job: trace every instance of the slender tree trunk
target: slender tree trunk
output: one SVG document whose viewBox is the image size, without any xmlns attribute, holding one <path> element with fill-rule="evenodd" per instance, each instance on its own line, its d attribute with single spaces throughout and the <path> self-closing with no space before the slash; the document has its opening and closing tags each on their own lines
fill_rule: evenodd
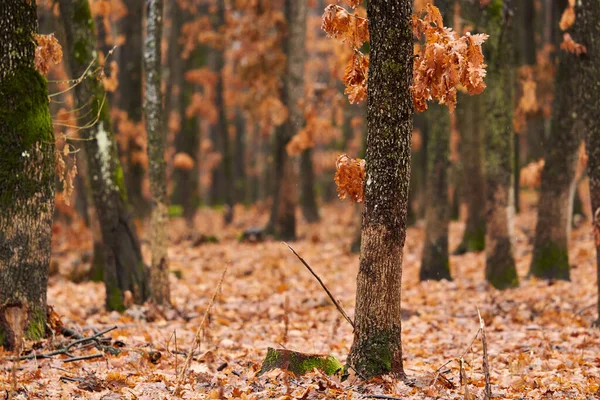
<svg viewBox="0 0 600 400">
<path fill-rule="evenodd" d="M 163 0 L 150 0 L 147 4 L 146 36 L 144 50 L 145 111 L 146 129 L 148 137 L 148 147 L 150 188 L 152 196 L 151 225 L 151 236 L 152 262 L 150 270 L 150 280 L 151 298 L 156 304 L 165 305 L 170 305 L 170 299 L 167 246 L 168 202 L 166 191 L 166 166 L 165 155 L 166 137 L 164 129 L 164 121 L 161 85 L 161 48 L 163 17 Z"/>
<path fill-rule="evenodd" d="M 512 9 L 511 0 L 496 0 L 486 7 L 487 21 L 486 32 L 491 36 L 485 47 L 488 64 L 487 88 L 484 94 L 486 101 L 485 119 L 486 123 L 485 145 L 486 201 L 487 218 L 486 225 L 486 279 L 495 287 L 501 289 L 518 286 L 518 280 L 513 253 L 512 235 L 514 206 L 512 197 L 513 137 L 514 61 L 511 17 Z"/>
<path fill-rule="evenodd" d="M 236 130 L 234 166 L 235 178 L 234 202 L 245 204 L 249 202 L 249 197 L 247 192 L 248 186 L 247 182 L 248 180 L 246 172 L 246 142 L 247 138 L 246 129 L 246 121 L 241 110 L 236 110 L 235 124 Z"/>
<path fill-rule="evenodd" d="M 577 109 L 573 106 L 580 95 L 579 89 L 574 82 L 580 70 L 577 56 L 561 51 L 559 55 L 560 59 L 555 79 L 554 103 L 550 136 L 545 144 L 545 164 L 542 172 L 540 197 L 530 274 L 541 278 L 570 280 L 568 251 L 575 186 L 575 174 L 578 160 L 582 129 L 578 121 Z"/>
<path fill-rule="evenodd" d="M 80 114 L 97 117 L 96 123 L 80 130 L 86 152 L 92 195 L 101 229 L 105 255 L 104 279 L 106 290 L 106 305 L 109 310 L 124 310 L 123 297 L 125 291 L 130 291 L 136 303 L 141 304 L 149 297 L 146 267 L 143 262 L 139 241 L 127 203 L 127 196 L 122 169 L 117 154 L 117 148 L 112 131 L 108 105 L 102 83 L 97 77 L 88 75 L 75 89 L 75 108 L 80 110 Z M 98 61 L 94 57 L 96 50 L 96 41 L 89 4 L 87 0 L 59 0 L 59 6 L 64 23 L 69 54 L 68 61 L 73 76 L 81 76 L 91 63 L 90 71 L 95 71 L 99 68 Z"/>
<path fill-rule="evenodd" d="M 407 203 L 409 190 L 413 109 L 410 87 L 412 83 L 413 57 L 413 46 L 411 28 L 412 1 L 406 0 L 401 1 L 369 0 L 367 8 L 369 23 L 371 52 L 368 79 L 368 97 L 365 201 L 363 211 L 361 255 L 357 284 L 354 341 L 347 361 L 365 379 L 390 373 L 399 377 L 404 377 L 401 342 L 401 285 L 403 248 L 406 236 Z"/>
<path fill-rule="evenodd" d="M 285 7 L 288 24 L 288 35 L 285 41 L 286 55 L 286 73 L 282 99 L 288 110 L 289 117 L 285 123 L 276 129 L 276 135 L 274 143 L 274 180 L 272 188 L 273 203 L 267 231 L 282 240 L 294 240 L 296 236 L 296 223 L 295 212 L 298 199 L 296 187 L 297 181 L 296 160 L 287 154 L 286 145 L 303 125 L 303 111 L 299 106 L 299 102 L 304 96 L 304 71 L 307 6 L 305 1 L 285 0 Z"/>
<path fill-rule="evenodd" d="M 142 52 L 143 42 L 142 33 L 144 1 L 136 0 L 124 0 L 128 12 L 119 22 L 121 33 L 125 38 L 125 43 L 117 48 L 117 55 L 120 71 L 119 87 L 117 91 L 117 107 L 126 112 L 129 119 L 135 124 L 139 124 L 142 120 Z M 142 186 L 146 174 L 145 166 L 141 164 L 135 154 L 145 151 L 133 137 L 129 142 L 126 156 L 127 160 L 127 165 L 125 169 L 126 185 L 130 202 L 137 217 L 146 217 L 150 211 L 149 201 L 144 197 Z"/>
<path fill-rule="evenodd" d="M 428 153 L 429 157 L 425 219 L 426 220 L 425 237 L 420 272 L 420 280 L 432 280 L 451 279 L 449 264 L 448 245 L 448 230 L 450 207 L 448 195 L 448 170 L 450 166 L 449 158 L 450 136 L 450 118 L 448 109 L 445 105 L 431 104 L 427 112 L 431 124 Z"/>
<path fill-rule="evenodd" d="M 597 232 L 600 227 L 600 180 L 600 126 L 598 122 L 598 111 L 600 107 L 600 15 L 600 3 L 595 0 L 584 0 L 576 4 L 576 19 L 573 28 L 573 40 L 587 47 L 587 55 L 582 55 L 577 65 L 581 68 L 575 84 L 579 94 L 577 105 L 579 118 L 583 122 L 586 133 L 586 147 L 588 155 L 588 174 L 590 181 L 591 204 L 594 217 L 594 225 Z M 596 238 L 596 251 L 597 273 L 599 293 L 598 300 L 598 313 L 600 322 L 600 243 Z"/>
<path fill-rule="evenodd" d="M 315 187 L 316 183 L 315 179 L 315 175 L 312 158 L 312 149 L 308 148 L 300 155 L 300 170 L 301 192 L 300 201 L 304 217 L 307 222 L 310 223 L 318 222 L 320 220 L 319 211 L 316 199 Z"/>
<path fill-rule="evenodd" d="M 0 7 L 0 333 L 0 345 L 12 350 L 20 339 L 20 334 L 37 341 L 45 334 L 47 283 L 51 252 L 52 224 L 54 208 L 55 174 L 55 155 L 54 136 L 48 104 L 47 80 L 34 69 L 35 40 L 33 36 L 37 31 L 36 1 L 12 0 L 3 3 Z M 16 327 L 12 315 L 22 317 L 22 325 Z"/>
<path fill-rule="evenodd" d="M 465 189 L 463 194 L 467 207 L 468 213 L 465 228 L 461 242 L 453 253 L 458 255 L 473 251 L 482 251 L 485 247 L 486 218 L 485 205 L 485 185 L 482 162 L 483 158 L 483 145 L 481 124 L 483 117 L 481 110 L 481 98 L 467 95 L 460 95 L 457 104 L 457 124 L 461 136 L 460 153 L 463 175 L 463 185 Z"/>
</svg>

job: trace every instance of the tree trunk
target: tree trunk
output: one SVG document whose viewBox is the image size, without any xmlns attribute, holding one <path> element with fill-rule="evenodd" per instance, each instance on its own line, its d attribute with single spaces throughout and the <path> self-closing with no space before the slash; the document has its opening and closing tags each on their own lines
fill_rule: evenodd
<svg viewBox="0 0 600 400">
<path fill-rule="evenodd" d="M 272 187 L 273 204 L 267 231 L 282 240 L 296 240 L 296 224 L 295 211 L 298 199 L 296 187 L 297 183 L 296 159 L 287 154 L 286 145 L 303 125 L 303 111 L 299 105 L 304 96 L 304 77 L 305 47 L 307 7 L 306 2 L 290 0 L 285 0 L 285 11 L 288 24 L 288 34 L 284 44 L 287 56 L 286 61 L 286 73 L 284 87 L 282 91 L 282 100 L 287 107 L 289 116 L 286 122 L 276 129 L 276 136 L 274 142 L 274 181 Z"/>
<path fill-rule="evenodd" d="M 577 109 L 573 107 L 580 95 L 579 90 L 574 81 L 580 72 L 578 57 L 562 50 L 559 55 L 560 59 L 555 79 L 555 92 L 550 136 L 545 144 L 545 162 L 541 177 L 541 189 L 530 274 L 541 278 L 570 280 L 568 251 L 575 186 L 575 174 L 578 160 L 582 129 L 578 121 Z"/>
<path fill-rule="evenodd" d="M 573 40 L 587 47 L 587 55 L 582 55 L 577 65 L 581 68 L 575 84 L 578 93 L 577 112 L 586 132 L 586 147 L 588 155 L 588 174 L 590 181 L 590 190 L 592 211 L 595 217 L 594 224 L 596 230 L 600 229 L 600 221 L 598 215 L 600 207 L 600 126 L 598 122 L 598 111 L 600 107 L 600 86 L 599 82 L 600 70 L 600 3 L 595 0 L 583 0 L 576 5 L 576 19 L 573 28 Z M 596 238 L 596 251 L 597 273 L 599 293 L 598 300 L 598 313 L 600 322 L 600 243 Z"/>
<path fill-rule="evenodd" d="M 315 175 L 312 158 L 312 149 L 308 148 L 300 155 L 300 169 L 301 191 L 300 201 L 304 218 L 309 223 L 318 222 L 320 219 L 318 206 L 316 201 L 315 184 Z"/>
<path fill-rule="evenodd" d="M 236 110 L 235 122 L 236 132 L 234 166 L 235 178 L 234 202 L 239 203 L 248 204 L 250 197 L 247 192 L 248 186 L 248 180 L 246 172 L 246 143 L 247 139 L 246 128 L 246 120 L 241 110 Z"/>
<path fill-rule="evenodd" d="M 119 22 L 120 32 L 125 38 L 125 43 L 117 48 L 117 58 L 120 71 L 119 87 L 117 91 L 118 97 L 117 107 L 126 112 L 129 119 L 135 124 L 139 124 L 142 120 L 142 51 L 143 41 L 142 34 L 143 6 L 144 2 L 139 0 L 124 0 L 127 8 L 127 13 Z M 142 186 L 145 176 L 145 166 L 141 164 L 135 154 L 144 151 L 137 140 L 131 138 L 128 144 L 127 155 L 127 165 L 125 169 L 126 185 L 130 202 L 137 217 L 146 217 L 150 211 L 149 201 L 144 197 Z"/>
<path fill-rule="evenodd" d="M 460 153 L 463 175 L 463 194 L 467 207 L 468 213 L 465 228 L 461 242 L 454 252 L 457 256 L 468 252 L 484 250 L 485 246 L 486 219 L 485 206 L 485 184 L 482 165 L 483 155 L 481 122 L 483 117 L 481 110 L 481 99 L 474 96 L 460 95 L 457 104 L 457 122 L 461 140 L 460 145 Z"/>
<path fill-rule="evenodd" d="M 124 310 L 123 297 L 125 291 L 130 291 L 136 303 L 141 304 L 149 297 L 146 267 L 143 262 L 139 241 L 127 203 L 127 196 L 122 169 L 117 154 L 117 148 L 112 131 L 108 105 L 102 83 L 97 77 L 88 75 L 75 89 L 75 108 L 80 110 L 80 115 L 92 115 L 98 120 L 79 130 L 86 152 L 92 195 L 101 229 L 105 260 L 104 279 L 106 290 L 106 305 L 109 310 Z M 89 4 L 87 0 L 59 0 L 59 6 L 64 23 L 69 54 L 68 61 L 73 76 L 81 76 L 91 63 L 90 71 L 95 71 L 99 68 L 98 61 L 94 58 L 96 51 L 96 41 Z M 85 124 L 90 121 L 79 122 Z"/>
<path fill-rule="evenodd" d="M 512 230 L 514 209 L 512 188 L 513 144 L 514 64 L 513 43 L 511 17 L 512 9 L 510 0 L 496 0 L 486 7 L 487 23 L 485 32 L 489 34 L 490 38 L 484 47 L 488 63 L 487 88 L 484 94 L 486 101 L 486 111 L 485 115 L 486 127 L 485 141 L 486 205 L 487 215 L 485 244 L 486 242 L 486 279 L 495 287 L 499 289 L 518 286 L 518 278 L 513 257 Z"/>
<path fill-rule="evenodd" d="M 370 0 L 367 7 L 371 47 L 368 80 L 367 140 L 365 199 L 363 212 L 362 238 L 360 264 L 357 282 L 354 340 L 347 362 L 365 379 L 390 373 L 398 377 L 404 377 L 401 342 L 401 284 L 403 248 L 406 236 L 407 205 L 410 176 L 411 140 L 413 117 L 413 106 L 411 92 L 413 61 L 413 47 L 411 27 L 412 1 L 406 0 L 400 1 Z"/>
<path fill-rule="evenodd" d="M 34 68 L 35 40 L 33 36 L 37 31 L 36 1 L 11 0 L 0 5 L 0 189 L 0 276 L 0 345 L 12 350 L 20 339 L 20 329 L 24 328 L 25 337 L 35 340 L 41 339 L 45 333 L 46 313 L 46 294 L 51 252 L 52 224 L 54 208 L 55 174 L 55 155 L 54 136 L 49 109 L 47 82 Z M 24 317 L 24 326 L 16 327 L 11 318 L 16 312 Z"/>
<path fill-rule="evenodd" d="M 448 109 L 445 105 L 431 104 L 427 112 L 431 124 L 428 150 L 429 158 L 425 219 L 426 220 L 425 237 L 420 272 L 420 280 L 434 280 L 451 279 L 449 266 L 448 245 L 448 229 L 450 208 L 448 194 L 448 171 L 450 166 L 449 159 L 450 137 L 450 118 Z"/>
<path fill-rule="evenodd" d="M 144 50 L 145 111 L 146 129 L 148 137 L 148 147 L 150 188 L 152 196 L 151 225 L 151 233 L 150 246 L 152 250 L 152 262 L 150 270 L 150 280 L 151 298 L 158 305 L 170 305 L 170 299 L 167 246 L 168 204 L 166 189 L 166 164 L 165 157 L 166 137 L 164 129 L 164 121 L 161 86 L 161 49 L 163 14 L 163 0 L 150 0 L 147 4 L 146 36 Z"/>
</svg>

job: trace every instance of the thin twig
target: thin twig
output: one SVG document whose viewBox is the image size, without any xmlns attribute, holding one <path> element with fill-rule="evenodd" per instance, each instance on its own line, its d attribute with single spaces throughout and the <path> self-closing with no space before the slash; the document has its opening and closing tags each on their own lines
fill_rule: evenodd
<svg viewBox="0 0 600 400">
<path fill-rule="evenodd" d="M 321 286 L 325 291 L 343 317 L 345 318 L 354 330 L 355 326 L 354 323 L 348 315 L 343 308 L 320 278 L 303 258 L 288 244 L 284 242 L 286 245 L 311 273 L 317 280 Z"/>
<path fill-rule="evenodd" d="M 490 372 L 488 358 L 487 347 L 487 343 L 485 331 L 485 325 L 480 313 L 479 308 L 477 308 L 480 324 L 480 329 L 482 341 L 483 349 L 483 364 L 485 376 L 485 396 L 488 400 L 492 398 L 491 386 L 490 379 Z"/>
<path fill-rule="evenodd" d="M 470 395 L 468 387 L 468 382 L 466 374 L 464 367 L 464 361 L 463 357 L 460 357 L 459 361 L 460 371 L 460 380 L 461 384 L 464 388 L 464 399 L 466 400 L 470 400 Z"/>
<path fill-rule="evenodd" d="M 63 360 L 63 363 L 73 362 L 78 361 L 92 359 L 102 357 L 106 354 L 103 353 L 94 353 L 96 354 L 85 355 L 83 356 L 73 357 Z"/>
<path fill-rule="evenodd" d="M 192 348 L 188 354 L 181 372 L 179 375 L 177 385 L 175 391 L 175 395 L 179 395 L 181 383 L 183 382 L 185 375 L 191 363 L 195 349 L 200 346 L 202 341 L 202 331 L 208 315 L 211 309 L 215 302 L 216 298 L 220 291 L 224 278 L 229 266 L 226 266 L 210 301 L 206 309 L 202 319 L 196 331 Z"/>
<path fill-rule="evenodd" d="M 402 398 L 386 395 L 376 395 L 372 394 L 374 395 L 365 395 L 361 398 L 368 399 L 376 399 L 395 400 L 402 400 Z"/>
</svg>

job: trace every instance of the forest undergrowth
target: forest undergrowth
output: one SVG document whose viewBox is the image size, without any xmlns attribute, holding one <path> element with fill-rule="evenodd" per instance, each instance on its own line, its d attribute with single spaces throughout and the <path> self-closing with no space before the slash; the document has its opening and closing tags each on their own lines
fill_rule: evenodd
<svg viewBox="0 0 600 400">
<path fill-rule="evenodd" d="M 346 381 L 315 371 L 299 378 L 278 369 L 257 377 L 268 347 L 285 348 L 302 352 L 332 354 L 343 363 L 352 343 L 352 328 L 336 309 L 318 283 L 282 242 L 239 243 L 238 237 L 244 229 L 265 224 L 269 213 L 257 207 L 236 209 L 237 223 L 224 229 L 220 212 L 204 208 L 197 213 L 194 231 L 189 233 L 183 220 L 173 219 L 169 229 L 172 302 L 175 310 L 162 311 L 150 305 L 130 307 L 124 314 L 104 312 L 104 284 L 71 281 L 89 257 L 91 235 L 74 224 L 54 224 L 53 271 L 47 298 L 64 325 L 87 335 L 117 326 L 103 336 L 121 353 L 66 363 L 67 355 L 20 361 L 16 373 L 20 393 L 17 398 L 32 399 L 61 398 L 120 399 L 219 398 L 264 399 L 341 399 L 378 398 L 449 399 L 482 398 L 484 388 L 482 342 L 477 334 L 479 327 L 478 308 L 485 322 L 493 396 L 500 398 L 570 398 L 583 399 L 600 397 L 600 331 L 590 327 L 596 318 L 595 255 L 590 223 L 583 222 L 571 232 L 571 282 L 527 279 L 535 222 L 534 193 L 522 196 L 523 207 L 515 222 L 515 254 L 521 287 L 499 292 L 484 282 L 484 253 L 450 257 L 453 281 L 419 283 L 418 275 L 424 232 L 422 224 L 409 228 L 403 265 L 403 344 L 405 368 L 410 384 L 388 378 L 362 383 L 351 373 Z M 359 256 L 348 251 L 356 230 L 356 210 L 352 205 L 339 203 L 323 207 L 320 224 L 299 224 L 299 240 L 290 244 L 314 269 L 352 317 Z M 196 331 L 227 266 L 221 289 L 203 327 L 201 347 L 195 354 L 177 397 L 173 392 Z M 73 340 L 59 334 L 36 345 L 35 352 L 47 353 Z M 1 370 L 0 392 L 10 389 L 13 363 L 4 361 Z M 453 221 L 450 226 L 450 249 L 458 245 L 465 224 Z M 95 347 L 88 345 L 73 355 L 82 356 L 99 353 Z M 219 243 L 204 243 L 200 234 L 217 236 Z M 460 379 L 460 357 L 464 362 L 465 382 Z M 144 241 L 144 251 L 149 258 L 148 242 Z M 28 343 L 23 355 L 32 349 Z M 0 359 L 12 356 L 5 352 Z"/>
</svg>

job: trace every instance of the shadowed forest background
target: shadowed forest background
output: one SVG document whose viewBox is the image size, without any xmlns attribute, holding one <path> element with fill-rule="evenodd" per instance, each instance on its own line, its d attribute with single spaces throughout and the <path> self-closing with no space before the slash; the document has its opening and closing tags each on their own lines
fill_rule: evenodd
<svg viewBox="0 0 600 400">
<path fill-rule="evenodd" d="M 600 223 L 600 5 L 597 0 L 356 0 L 332 1 L 315 0 L 5 0 L 0 6 L 0 218 L 0 390 L 7 399 L 83 398 L 98 399 L 232 398 L 249 399 L 386 399 L 597 398 L 600 394 L 599 269 Z"/>
</svg>

